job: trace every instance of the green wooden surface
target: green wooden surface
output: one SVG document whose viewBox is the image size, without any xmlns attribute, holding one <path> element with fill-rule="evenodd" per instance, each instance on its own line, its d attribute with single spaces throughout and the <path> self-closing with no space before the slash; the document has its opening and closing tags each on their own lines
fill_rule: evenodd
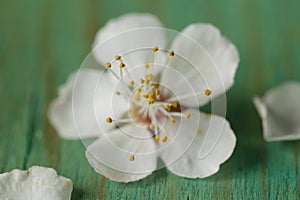
<svg viewBox="0 0 300 200">
<path fill-rule="evenodd" d="M 300 199 L 299 175 L 300 165 L 300 142 L 281 142 L 267 143 L 262 140 L 261 123 L 251 101 L 253 94 L 259 94 L 287 79 L 300 79 L 300 1 L 258 0 L 240 1 L 242 0 L 213 1 L 191 0 L 187 1 L 161 0 L 152 1 L 146 0 L 88 0 L 84 1 L 64 0 L 14 0 L 8 1 L 0 0 L 0 162 L 0 173 L 17 168 L 26 169 L 33 165 L 41 165 L 55 168 L 59 174 L 71 178 L 74 183 L 73 199 L 276 199 Z M 48 104 L 56 95 L 57 87 L 65 81 L 69 73 L 77 69 L 89 51 L 95 32 L 110 18 L 131 11 L 140 12 L 151 12 L 159 16 L 168 28 L 180 30 L 190 23 L 199 21 L 212 23 L 219 27 L 225 35 L 233 41 L 239 49 L 241 60 L 234 87 L 228 92 L 228 118 L 238 138 L 237 146 L 231 159 L 222 166 L 218 174 L 202 180 L 191 180 L 175 176 L 164 169 L 141 181 L 129 184 L 115 183 L 95 173 L 89 165 L 84 156 L 85 149 L 80 141 L 68 141 L 60 139 L 47 120 L 46 115 Z"/>
</svg>

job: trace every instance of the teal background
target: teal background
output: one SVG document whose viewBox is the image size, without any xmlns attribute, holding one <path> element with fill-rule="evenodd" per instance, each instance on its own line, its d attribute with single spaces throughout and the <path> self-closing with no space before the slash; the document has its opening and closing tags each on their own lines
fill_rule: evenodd
<svg viewBox="0 0 300 200">
<path fill-rule="evenodd" d="M 10 171 L 15 168 L 26 169 L 33 165 L 41 165 L 55 168 L 59 174 L 71 178 L 74 184 L 72 199 L 272 199 L 300 199 L 299 177 L 300 141 L 265 143 L 262 138 L 261 122 L 253 106 L 251 98 L 256 94 L 262 95 L 267 89 L 275 86 L 288 79 L 300 80 L 300 1 L 294 0 L 281 1 L 277 0 L 230 0 L 224 1 L 182 0 L 84 0 L 14 0 L 8 1 L 0 0 L 0 155 L 0 172 Z M 238 141 L 234 154 L 221 168 L 218 174 L 202 180 L 192 180 L 178 177 L 163 169 L 143 180 L 129 184 L 115 183 L 95 173 L 86 160 L 84 154 L 85 149 L 80 141 L 69 141 L 60 139 L 47 120 L 46 114 L 49 103 L 57 94 L 57 87 L 66 81 L 68 74 L 79 68 L 81 63 L 90 50 L 96 31 L 109 19 L 128 12 L 150 12 L 158 16 L 167 28 L 179 31 L 189 24 L 195 22 L 208 22 L 217 26 L 238 48 L 241 59 L 234 87 L 227 93 L 228 107 L 228 118 L 236 134 Z"/>
</svg>

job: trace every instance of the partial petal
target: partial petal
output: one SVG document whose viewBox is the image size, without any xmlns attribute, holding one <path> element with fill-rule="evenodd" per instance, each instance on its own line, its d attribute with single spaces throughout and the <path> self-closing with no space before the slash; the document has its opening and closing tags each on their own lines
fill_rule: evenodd
<svg viewBox="0 0 300 200">
<path fill-rule="evenodd" d="M 175 39 L 171 47 L 180 57 L 175 58 L 172 63 L 172 67 L 188 77 L 195 91 L 200 91 L 198 98 L 200 105 L 203 105 L 208 102 L 210 98 L 214 98 L 224 93 L 233 85 L 235 73 L 239 62 L 239 55 L 236 48 L 228 39 L 221 35 L 220 31 L 213 25 L 198 23 L 187 26 Z M 201 91 L 205 91 L 207 89 L 211 90 L 211 94 L 209 97 L 205 97 Z M 187 68 L 186 62 L 188 62 L 195 67 L 193 68 Z M 195 106 L 197 105 L 192 105 L 188 102 L 185 104 L 191 106 Z"/>
<path fill-rule="evenodd" d="M 164 48 L 166 44 L 165 32 L 162 28 L 161 29 L 162 25 L 158 18 L 150 14 L 146 14 L 130 13 L 111 20 L 107 22 L 105 26 L 100 29 L 96 35 L 95 40 L 93 45 L 94 49 L 93 52 L 94 56 L 99 63 L 105 66 L 107 62 L 111 62 L 115 57 L 117 55 L 123 55 L 128 52 L 135 51 L 135 56 L 128 56 L 125 58 L 123 60 L 127 67 L 133 67 L 149 62 L 152 54 L 151 48 L 155 46 L 162 48 Z M 150 47 L 150 51 L 142 51 L 138 52 L 134 50 Z"/>
<path fill-rule="evenodd" d="M 163 166 L 159 166 L 160 168 L 168 166 L 173 163 L 177 160 L 188 150 L 190 146 L 193 142 L 197 132 L 201 119 L 199 111 L 194 109 L 189 109 L 184 111 L 183 116 L 188 112 L 190 116 L 189 120 L 184 117 L 174 117 L 176 123 L 172 123 L 168 117 L 166 121 L 160 120 L 160 126 L 162 131 L 159 135 L 161 139 L 157 146 L 158 151 L 161 158 L 163 162 Z M 167 141 L 165 142 L 162 141 L 165 136 L 167 136 Z"/>
<path fill-rule="evenodd" d="M 119 182 L 130 182 L 139 180 L 151 174 L 156 169 L 157 157 L 155 150 L 155 144 L 152 136 L 147 129 L 132 125 L 126 125 L 106 133 L 103 137 L 100 138 L 89 146 L 86 152 L 86 156 L 89 162 L 95 171 L 103 175 L 112 180 Z"/>
<path fill-rule="evenodd" d="M 54 169 L 36 166 L 34 166 L 27 170 L 24 171 L 16 169 L 8 173 L 0 174 L 0 199 L 26 200 L 54 200 L 63 200 L 70 199 L 73 185 L 71 180 L 61 176 L 58 176 Z"/>
<path fill-rule="evenodd" d="M 101 132 L 99 125 L 99 121 L 105 122 L 106 117 L 108 116 L 111 110 L 111 101 L 113 89 L 115 83 L 107 73 L 104 73 L 98 70 L 88 69 L 84 69 L 70 75 L 67 83 L 59 88 L 59 95 L 57 99 L 53 100 L 49 108 L 48 117 L 51 123 L 57 131 L 60 136 L 67 139 L 73 139 L 93 137 L 99 137 Z M 102 82 L 106 82 L 105 86 Z"/>
<path fill-rule="evenodd" d="M 231 155 L 234 149 L 236 142 L 236 137 L 231 129 L 229 124 L 224 118 L 219 116 L 201 113 L 200 118 L 200 123 L 195 138 L 193 142 L 180 158 L 172 164 L 167 167 L 171 172 L 179 176 L 190 178 L 203 178 L 211 175 L 215 173 L 219 170 L 219 165 L 226 161 Z M 178 143 L 176 148 L 181 148 L 180 142 Z"/>
<path fill-rule="evenodd" d="M 300 94 L 300 83 L 292 81 L 289 81 L 275 88 L 268 91 L 262 98 L 256 97 L 254 99 L 254 104 L 262 119 L 264 140 L 268 141 L 291 140 L 300 139 L 300 108 L 299 104 Z"/>
</svg>

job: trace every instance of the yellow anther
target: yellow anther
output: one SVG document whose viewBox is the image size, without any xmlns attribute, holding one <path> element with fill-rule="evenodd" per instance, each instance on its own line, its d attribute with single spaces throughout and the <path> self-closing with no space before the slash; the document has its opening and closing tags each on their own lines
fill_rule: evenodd
<svg viewBox="0 0 300 200">
<path fill-rule="evenodd" d="M 197 134 L 202 134 L 203 132 L 203 130 L 199 129 L 197 130 Z"/>
<path fill-rule="evenodd" d="M 154 103 L 155 102 L 154 99 L 149 99 L 148 102 L 149 105 Z"/>
<path fill-rule="evenodd" d="M 137 90 L 138 93 L 141 93 L 142 91 L 141 87 L 140 89 L 139 87 Z"/>
<path fill-rule="evenodd" d="M 153 53 L 154 52 L 157 52 L 158 51 L 158 47 L 156 46 L 152 48 Z"/>
<path fill-rule="evenodd" d="M 186 112 L 188 113 L 185 113 L 185 118 L 188 119 L 191 117 L 190 113 Z"/>
<path fill-rule="evenodd" d="M 158 142 L 159 142 L 160 138 L 157 134 L 154 138 L 155 141 Z"/>
<path fill-rule="evenodd" d="M 155 93 L 150 93 L 148 94 L 149 98 L 152 98 L 153 99 L 155 95 L 153 94 Z"/>
<path fill-rule="evenodd" d="M 113 118 L 109 117 L 107 118 L 106 119 L 107 124 L 108 123 L 112 123 L 112 119 Z"/>
<path fill-rule="evenodd" d="M 145 98 L 149 98 L 149 94 L 144 94 L 143 97 Z"/>
<path fill-rule="evenodd" d="M 107 62 L 106 65 L 107 68 L 111 68 L 111 63 L 109 62 Z"/>
<path fill-rule="evenodd" d="M 116 91 L 116 95 L 120 95 L 121 93 L 118 91 Z"/>
<path fill-rule="evenodd" d="M 160 91 L 161 90 L 157 89 L 156 88 L 155 93 L 157 96 L 160 95 Z"/>
<path fill-rule="evenodd" d="M 211 94 L 211 90 L 207 89 L 204 91 L 204 93 L 206 96 L 210 96 Z"/>
<path fill-rule="evenodd" d="M 133 81 L 135 80 L 131 80 L 129 83 L 129 86 L 133 87 L 135 82 Z"/>
<path fill-rule="evenodd" d="M 153 78 L 153 74 L 150 73 L 146 75 L 146 79 L 151 81 Z"/>
<path fill-rule="evenodd" d="M 162 139 L 162 142 L 166 142 L 168 139 L 167 135 L 166 137 L 165 135 Z"/>
<path fill-rule="evenodd" d="M 144 82 L 145 84 L 149 84 L 150 82 L 150 80 L 149 79 L 145 79 Z"/>
<path fill-rule="evenodd" d="M 165 110 L 167 111 L 171 111 L 171 108 L 169 104 L 165 104 L 164 107 Z"/>
<path fill-rule="evenodd" d="M 146 69 L 147 69 L 151 66 L 147 63 L 144 65 Z"/>
<path fill-rule="evenodd" d="M 175 55 L 174 51 L 171 51 L 167 54 L 170 56 L 174 56 Z"/>
<path fill-rule="evenodd" d="M 177 102 L 172 102 L 172 107 L 177 108 L 178 104 Z"/>
<path fill-rule="evenodd" d="M 121 58 L 121 56 L 117 55 L 115 56 L 115 60 L 120 60 Z"/>
<path fill-rule="evenodd" d="M 119 66 L 120 68 L 124 68 L 126 65 L 122 62 L 120 62 Z"/>
<path fill-rule="evenodd" d="M 152 130 L 154 130 L 155 126 L 154 124 L 150 124 L 149 128 Z"/>
<path fill-rule="evenodd" d="M 171 118 L 171 124 L 175 124 L 176 121 L 175 118 Z"/>
<path fill-rule="evenodd" d="M 158 83 L 157 82 L 153 82 L 152 85 L 154 88 L 158 88 Z"/>
<path fill-rule="evenodd" d="M 141 78 L 140 81 L 141 84 L 144 84 L 145 80 Z"/>
<path fill-rule="evenodd" d="M 134 161 L 135 159 L 134 155 L 131 155 L 128 157 L 129 161 Z"/>
</svg>

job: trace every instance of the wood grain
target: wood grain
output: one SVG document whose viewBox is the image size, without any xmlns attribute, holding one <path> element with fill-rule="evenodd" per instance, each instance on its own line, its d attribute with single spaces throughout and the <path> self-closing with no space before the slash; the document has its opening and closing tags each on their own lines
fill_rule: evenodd
<svg viewBox="0 0 300 200">
<path fill-rule="evenodd" d="M 73 199 L 300 199 L 299 177 L 300 163 L 300 142 L 281 142 L 267 143 L 262 140 L 261 123 L 251 101 L 252 95 L 261 94 L 266 90 L 288 79 L 300 80 L 300 32 L 299 19 L 300 1 L 295 0 L 281 1 L 260 0 L 244 1 L 235 0 L 221 1 L 192 0 L 188 1 L 172 0 L 153 1 L 139 0 L 126 1 L 94 0 L 80 1 L 62 0 L 30 0 L 14 1 L 0 1 L 0 95 L 1 99 L 0 110 L 0 173 L 17 168 L 26 169 L 33 165 L 41 165 L 55 168 L 62 175 L 71 178 L 74 183 Z M 79 141 L 69 141 L 60 139 L 49 123 L 46 116 L 49 103 L 55 97 L 58 86 L 66 81 L 68 74 L 77 69 L 89 51 L 95 33 L 108 19 L 128 12 L 152 12 L 161 18 L 166 26 L 179 31 L 192 22 L 207 22 L 215 24 L 239 49 L 241 60 L 234 87 L 228 92 L 228 118 L 238 138 L 237 148 L 229 161 L 222 165 L 218 174 L 202 180 L 192 180 L 178 177 L 163 169 L 138 182 L 127 184 L 115 183 L 95 173 L 88 163 L 84 155 L 86 147 Z"/>
</svg>

